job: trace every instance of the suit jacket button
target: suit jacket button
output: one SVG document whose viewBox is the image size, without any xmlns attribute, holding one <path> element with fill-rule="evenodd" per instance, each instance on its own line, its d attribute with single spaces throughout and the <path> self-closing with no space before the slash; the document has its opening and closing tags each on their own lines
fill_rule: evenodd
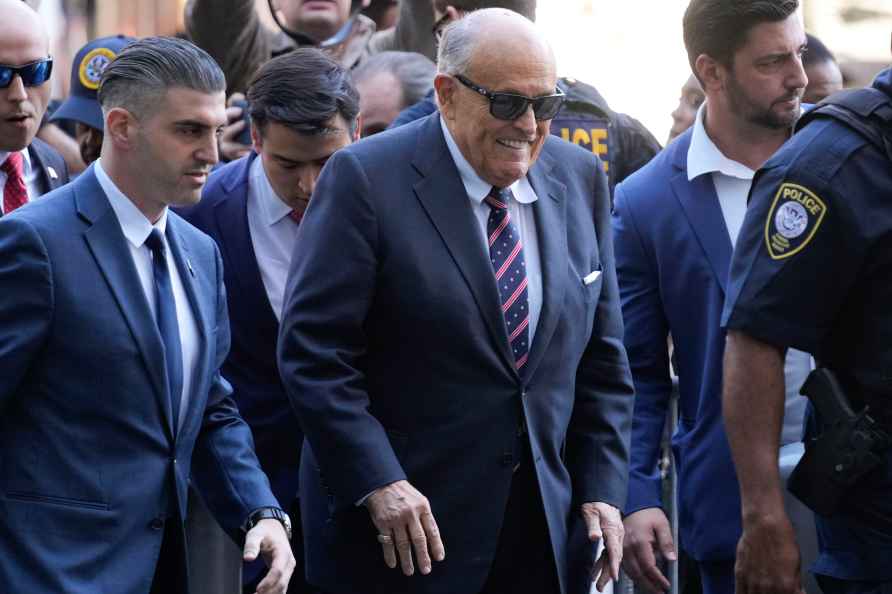
<svg viewBox="0 0 892 594">
<path fill-rule="evenodd" d="M 150 523 L 150 528 L 154 530 L 161 530 L 164 526 L 164 522 L 161 518 L 155 517 L 157 518 L 152 519 Z"/>
</svg>

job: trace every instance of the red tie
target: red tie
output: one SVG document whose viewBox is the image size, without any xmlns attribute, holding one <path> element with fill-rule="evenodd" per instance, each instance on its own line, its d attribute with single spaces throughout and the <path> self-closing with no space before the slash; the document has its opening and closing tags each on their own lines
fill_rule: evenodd
<svg viewBox="0 0 892 594">
<path fill-rule="evenodd" d="M 8 214 L 28 202 L 28 195 L 23 173 L 24 165 L 22 154 L 18 152 L 11 152 L 0 168 L 7 175 L 3 193 L 3 213 Z"/>
<path fill-rule="evenodd" d="M 303 212 L 298 211 L 297 209 L 293 209 L 288 215 L 295 223 L 299 225 L 301 221 L 303 216 Z"/>
</svg>

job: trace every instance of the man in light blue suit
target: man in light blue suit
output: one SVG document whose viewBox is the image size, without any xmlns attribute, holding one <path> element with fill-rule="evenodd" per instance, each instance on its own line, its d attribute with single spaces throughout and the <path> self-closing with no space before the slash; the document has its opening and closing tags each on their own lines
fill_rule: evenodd
<svg viewBox="0 0 892 594">
<path fill-rule="evenodd" d="M 807 81 L 800 60 L 806 41 L 794 0 L 692 0 L 684 16 L 684 36 L 691 66 L 707 97 L 691 129 L 681 135 L 650 163 L 617 187 L 613 222 L 618 275 L 625 328 L 625 339 L 636 389 L 629 490 L 625 522 L 627 536 L 624 568 L 638 585 L 653 593 L 663 591 L 670 585 L 658 567 L 660 558 L 673 561 L 677 553 L 662 506 L 658 461 L 672 387 L 667 339 L 670 335 L 675 350 L 679 383 L 679 425 L 672 442 L 679 475 L 679 522 L 681 547 L 696 561 L 706 594 L 734 594 L 734 552 L 742 530 L 739 488 L 721 415 L 722 358 L 726 339 L 720 323 L 732 250 L 742 223 L 754 172 L 787 140 L 800 111 L 800 98 Z M 809 358 L 803 353 L 790 353 L 791 376 L 787 384 L 796 390 L 809 370 Z M 789 439 L 799 439 L 795 427 Z M 799 419 L 804 399 L 799 398 Z"/>
<path fill-rule="evenodd" d="M 168 205 L 197 202 L 209 169 L 217 160 L 216 133 L 225 123 L 223 74 L 208 55 L 183 40 L 151 38 L 133 44 L 104 70 L 99 96 L 105 119 L 105 137 L 100 160 L 76 181 L 0 220 L 0 414 L 0 591 L 66 594 L 168 594 L 188 591 L 183 524 L 189 480 L 195 480 L 219 520 L 235 539 L 245 542 L 245 558 L 255 558 L 261 550 L 272 568 L 258 592 L 284 592 L 294 563 L 286 537 L 287 522 L 254 455 L 250 433 L 230 397 L 231 388 L 218 372 L 230 346 L 221 257 L 213 241 L 168 210 Z"/>
</svg>

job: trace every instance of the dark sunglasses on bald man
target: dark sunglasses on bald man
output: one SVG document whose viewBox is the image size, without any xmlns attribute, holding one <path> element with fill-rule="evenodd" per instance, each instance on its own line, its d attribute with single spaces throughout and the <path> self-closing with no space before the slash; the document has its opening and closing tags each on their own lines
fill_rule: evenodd
<svg viewBox="0 0 892 594">
<path fill-rule="evenodd" d="M 20 76 L 25 87 L 40 86 L 49 80 L 52 72 L 53 62 L 52 58 L 46 58 L 20 66 L 0 65 L 0 88 L 8 88 L 16 75 Z"/>
<path fill-rule="evenodd" d="M 536 120 L 548 120 L 554 118 L 560 110 L 565 100 L 565 94 L 558 89 L 556 93 L 537 97 L 529 97 L 514 93 L 492 92 L 474 83 L 462 75 L 453 75 L 457 80 L 470 89 L 488 99 L 490 104 L 490 114 L 494 117 L 501 120 L 516 120 L 526 112 L 529 105 L 532 105 L 533 113 Z"/>
</svg>

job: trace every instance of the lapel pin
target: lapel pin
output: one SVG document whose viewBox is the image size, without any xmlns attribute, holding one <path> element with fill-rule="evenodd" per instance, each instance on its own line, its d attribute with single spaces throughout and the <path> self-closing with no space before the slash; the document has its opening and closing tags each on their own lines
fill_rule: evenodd
<svg viewBox="0 0 892 594">
<path fill-rule="evenodd" d="M 58 174 L 54 168 L 50 166 L 47 166 L 46 169 L 49 176 L 51 180 L 56 180 L 59 178 Z"/>
</svg>

